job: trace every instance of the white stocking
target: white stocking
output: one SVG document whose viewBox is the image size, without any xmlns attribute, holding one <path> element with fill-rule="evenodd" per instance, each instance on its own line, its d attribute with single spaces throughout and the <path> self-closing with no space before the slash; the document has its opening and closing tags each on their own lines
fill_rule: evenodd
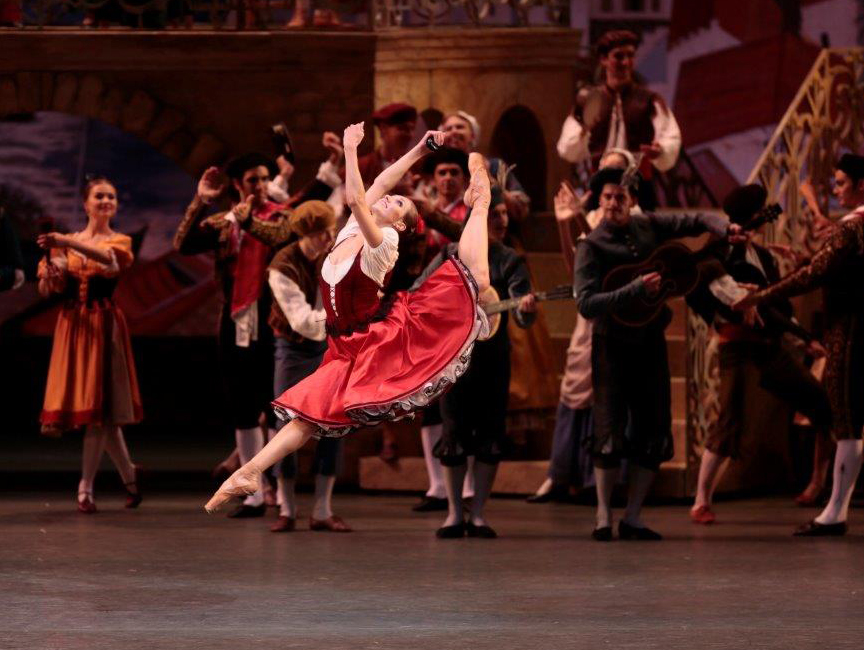
<svg viewBox="0 0 864 650">
<path fill-rule="evenodd" d="M 421 428 L 421 439 L 423 450 L 425 464 L 429 481 L 429 487 L 426 493 L 426 497 L 442 499 L 446 496 L 442 466 L 439 459 L 433 455 L 433 449 L 442 436 L 443 425 L 440 424 L 436 425 L 425 426 Z"/>
<path fill-rule="evenodd" d="M 280 511 L 280 516 L 292 518 L 296 518 L 297 515 L 295 489 L 295 479 L 289 479 L 281 476 L 277 476 L 277 501 Z"/>
<path fill-rule="evenodd" d="M 617 478 L 619 472 L 619 468 L 605 469 L 595 467 L 594 470 L 597 499 L 596 526 L 598 528 L 610 527 L 612 524 L 612 510 L 611 506 L 612 494 Z"/>
<path fill-rule="evenodd" d="M 816 517 L 815 522 L 822 524 L 828 524 L 844 522 L 847 520 L 850 501 L 862 463 L 862 454 L 864 447 L 861 440 L 838 440 L 834 463 L 832 492 L 828 503 L 824 510 Z"/>
<path fill-rule="evenodd" d="M 315 491 L 312 517 L 317 520 L 325 520 L 333 515 L 331 506 L 332 494 L 335 483 L 336 477 L 317 474 L 315 477 Z"/>
<path fill-rule="evenodd" d="M 118 471 L 125 486 L 129 491 L 137 493 L 138 486 L 135 483 L 135 467 L 131 459 L 123 434 L 122 429 L 117 426 L 107 428 L 106 435 L 105 449 Z"/>
<path fill-rule="evenodd" d="M 628 524 L 635 527 L 644 527 L 641 518 L 641 514 L 642 506 L 647 495 L 654 480 L 656 472 L 631 463 L 629 470 L 630 476 L 627 505 L 623 520 Z"/>
<path fill-rule="evenodd" d="M 241 464 L 245 465 L 264 447 L 264 437 L 260 426 L 247 429 L 236 429 L 235 434 L 235 438 Z M 256 507 L 263 504 L 263 493 L 260 485 L 258 490 L 252 494 L 248 495 L 242 504 Z"/>
<path fill-rule="evenodd" d="M 85 495 L 93 496 L 94 482 L 97 471 L 104 452 L 106 440 L 106 431 L 100 427 L 91 425 L 86 427 L 83 439 L 82 460 L 82 474 L 78 489 L 78 497 L 80 502 Z"/>
<path fill-rule="evenodd" d="M 485 505 L 491 493 L 498 467 L 498 463 L 492 464 L 476 461 L 473 464 L 474 488 L 474 494 L 471 506 L 470 522 L 478 526 L 487 524 L 484 515 Z"/>
<path fill-rule="evenodd" d="M 474 480 L 474 473 L 473 471 L 475 459 L 472 455 L 467 458 L 467 469 L 463 485 L 462 493 L 463 499 L 473 498 L 475 493 Z"/>
<path fill-rule="evenodd" d="M 455 467 L 444 466 L 443 470 L 448 501 L 448 515 L 443 525 L 448 526 L 455 525 L 463 521 L 463 504 L 462 491 L 467 469 L 466 465 L 460 465 Z"/>
</svg>

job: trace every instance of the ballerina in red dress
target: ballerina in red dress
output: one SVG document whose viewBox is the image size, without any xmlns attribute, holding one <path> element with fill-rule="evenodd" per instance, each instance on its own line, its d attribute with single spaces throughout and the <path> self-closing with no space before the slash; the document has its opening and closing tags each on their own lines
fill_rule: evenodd
<svg viewBox="0 0 864 650">
<path fill-rule="evenodd" d="M 313 437 L 345 435 L 358 428 L 409 416 L 444 393 L 467 368 L 474 342 L 489 327 L 476 299 L 489 285 L 487 223 L 490 196 L 490 184 L 483 157 L 472 153 L 469 159 L 471 182 L 464 199 L 472 210 L 458 245 L 458 259 L 449 259 L 414 292 L 398 292 L 382 300 L 381 295 L 396 262 L 399 234 L 413 231 L 419 218 L 413 201 L 403 196 L 386 194 L 428 150 L 425 143 L 430 136 L 440 146 L 445 134 L 430 130 L 410 152 L 382 172 L 365 192 L 358 167 L 357 148 L 364 136 L 362 123 L 346 127 L 344 137 L 347 201 L 352 213 L 322 267 L 320 282 L 324 303 L 329 346 L 319 369 L 274 400 L 274 407 L 289 423 L 252 459 L 228 478 L 204 507 L 210 513 L 235 496 L 245 495 L 257 489 L 260 473 Z"/>
</svg>

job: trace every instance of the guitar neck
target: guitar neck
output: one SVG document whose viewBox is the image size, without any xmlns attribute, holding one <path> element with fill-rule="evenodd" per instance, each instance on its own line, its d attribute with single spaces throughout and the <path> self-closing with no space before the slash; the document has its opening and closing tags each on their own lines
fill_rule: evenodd
<svg viewBox="0 0 864 650">
<path fill-rule="evenodd" d="M 508 311 L 518 306 L 522 299 L 521 295 L 520 297 L 512 298 L 497 302 L 488 306 L 484 307 L 484 311 L 489 315 L 506 311 Z M 541 301 L 545 299 L 545 293 L 538 293 L 534 294 L 537 301 Z"/>
</svg>

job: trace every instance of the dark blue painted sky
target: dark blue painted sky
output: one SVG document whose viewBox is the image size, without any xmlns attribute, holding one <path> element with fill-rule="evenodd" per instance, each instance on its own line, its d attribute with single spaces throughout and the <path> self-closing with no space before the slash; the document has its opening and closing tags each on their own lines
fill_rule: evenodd
<svg viewBox="0 0 864 650">
<path fill-rule="evenodd" d="M 37 114 L 29 121 L 0 121 L 0 183 L 21 189 L 39 201 L 44 207 L 47 214 L 70 230 L 80 230 L 85 223 L 78 190 L 85 174 L 102 174 L 114 180 L 118 190 L 120 207 L 114 229 L 131 234 L 146 224 L 149 230 L 141 252 L 142 258 L 154 258 L 170 249 L 173 233 L 194 190 L 195 182 L 172 161 L 139 139 L 102 122 L 63 114 L 46 112 Z"/>
</svg>

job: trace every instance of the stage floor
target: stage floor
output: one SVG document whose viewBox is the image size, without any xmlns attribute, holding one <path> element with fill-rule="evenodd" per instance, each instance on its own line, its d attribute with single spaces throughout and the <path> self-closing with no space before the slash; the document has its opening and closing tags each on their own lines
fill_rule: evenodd
<svg viewBox="0 0 864 650">
<path fill-rule="evenodd" d="M 841 539 L 794 539 L 791 528 L 814 513 L 778 499 L 721 503 L 717 509 L 720 523 L 707 528 L 691 525 L 683 505 L 648 508 L 646 520 L 668 537 L 663 543 L 616 542 L 604 544 L 591 541 L 592 509 L 568 505 L 531 505 L 515 500 L 493 500 L 488 515 L 501 536 L 498 540 L 437 540 L 433 534 L 441 514 L 412 514 L 413 497 L 336 495 L 337 512 L 357 529 L 351 534 L 309 532 L 305 518 L 296 533 L 272 535 L 267 528 L 272 518 L 237 521 L 202 513 L 206 494 L 152 496 L 136 511 L 123 510 L 120 495 L 103 495 L 96 516 L 73 512 L 73 494 L 27 495 L 6 493 L 0 501 L 0 647 L 31 650 L 280 649 L 432 649 L 697 648 L 860 649 L 864 640 L 864 517 L 857 511 L 851 534 Z M 309 513 L 310 495 L 300 495 L 301 513 Z"/>
</svg>

